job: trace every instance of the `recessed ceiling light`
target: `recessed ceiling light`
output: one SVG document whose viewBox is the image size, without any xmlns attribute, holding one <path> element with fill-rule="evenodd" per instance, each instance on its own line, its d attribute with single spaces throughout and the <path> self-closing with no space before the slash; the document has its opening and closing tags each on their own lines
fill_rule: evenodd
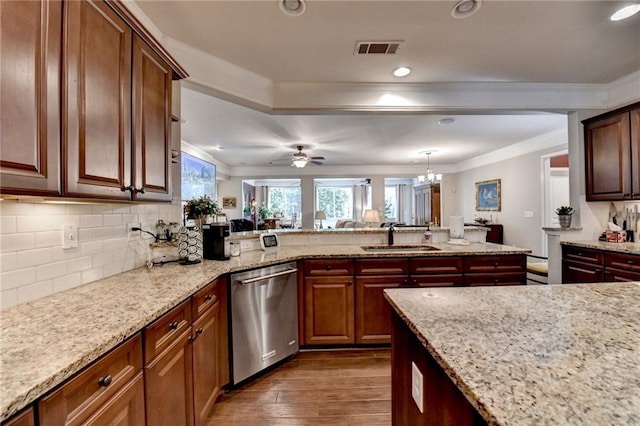
<svg viewBox="0 0 640 426">
<path fill-rule="evenodd" d="M 481 5 L 482 0 L 461 0 L 452 8 L 451 13 L 452 17 L 459 19 L 466 18 L 476 13 L 479 9 Z"/>
<path fill-rule="evenodd" d="M 626 19 L 634 15 L 640 11 L 640 4 L 634 4 L 622 8 L 617 11 L 611 15 L 610 20 L 613 21 L 618 21 Z"/>
<path fill-rule="evenodd" d="M 455 122 L 455 118 L 448 117 L 446 118 L 440 119 L 438 122 L 438 124 L 450 124 Z"/>
<path fill-rule="evenodd" d="M 410 74 L 411 72 L 411 68 L 407 67 L 398 67 L 393 71 L 393 75 L 397 77 L 404 77 Z"/>
<path fill-rule="evenodd" d="M 278 4 L 281 11 L 287 15 L 292 16 L 299 16 L 303 14 L 306 9 L 306 5 L 305 0 L 279 0 Z"/>
</svg>

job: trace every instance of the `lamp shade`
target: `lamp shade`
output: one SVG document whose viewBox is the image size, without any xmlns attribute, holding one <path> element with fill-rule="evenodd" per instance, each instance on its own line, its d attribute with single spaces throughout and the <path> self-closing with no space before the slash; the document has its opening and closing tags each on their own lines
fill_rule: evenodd
<svg viewBox="0 0 640 426">
<path fill-rule="evenodd" d="M 319 210 L 315 212 L 315 219 L 318 220 L 326 220 L 326 215 L 324 211 L 320 210 Z"/>
<path fill-rule="evenodd" d="M 367 209 L 369 210 L 365 210 L 363 217 L 363 221 L 369 223 L 375 223 L 380 221 L 378 212 L 377 210 Z"/>
</svg>

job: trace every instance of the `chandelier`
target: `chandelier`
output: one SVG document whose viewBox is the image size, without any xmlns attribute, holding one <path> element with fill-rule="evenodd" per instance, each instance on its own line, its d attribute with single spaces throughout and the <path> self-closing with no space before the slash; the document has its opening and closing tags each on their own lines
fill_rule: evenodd
<svg viewBox="0 0 640 426">
<path fill-rule="evenodd" d="M 438 173 L 436 174 L 430 166 L 430 155 L 433 153 L 430 151 L 424 152 L 427 156 L 427 165 L 426 176 L 422 175 L 418 176 L 418 180 L 421 185 L 426 183 L 431 184 L 439 183 L 442 179 L 442 174 Z"/>
</svg>

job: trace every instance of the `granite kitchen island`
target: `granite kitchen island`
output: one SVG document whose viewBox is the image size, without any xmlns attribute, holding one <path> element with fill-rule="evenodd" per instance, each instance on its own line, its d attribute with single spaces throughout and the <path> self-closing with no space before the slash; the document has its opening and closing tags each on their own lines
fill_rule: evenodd
<svg viewBox="0 0 640 426">
<path fill-rule="evenodd" d="M 524 425 L 619 425 L 640 424 L 640 283 L 608 283 L 490 288 L 390 289 L 384 293 L 394 309 L 393 362 L 393 409 L 394 425 L 467 424 Z M 412 362 L 424 377 L 424 414 L 419 411 L 411 393 Z"/>
</svg>

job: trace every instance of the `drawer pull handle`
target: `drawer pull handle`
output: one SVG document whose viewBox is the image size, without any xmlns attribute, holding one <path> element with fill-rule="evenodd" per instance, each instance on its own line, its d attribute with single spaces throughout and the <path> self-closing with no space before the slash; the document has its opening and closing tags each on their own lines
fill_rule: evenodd
<svg viewBox="0 0 640 426">
<path fill-rule="evenodd" d="M 213 297 L 212 294 L 208 294 L 205 296 L 205 300 L 208 301 L 212 300 Z"/>
<path fill-rule="evenodd" d="M 327 269 L 328 271 L 332 269 L 332 265 L 327 265 L 326 267 L 326 271 Z"/>
<path fill-rule="evenodd" d="M 415 279 L 413 279 L 412 282 L 413 284 L 417 284 L 417 280 Z"/>
<path fill-rule="evenodd" d="M 408 280 L 406 278 L 404 281 L 403 279 L 403 284 L 406 284 L 404 285 L 408 284 Z"/>
<path fill-rule="evenodd" d="M 498 262 L 494 262 L 493 266 L 496 267 L 500 266 L 499 265 L 499 263 Z"/>
<path fill-rule="evenodd" d="M 632 260 L 628 260 L 627 263 L 628 264 L 632 265 L 632 264 L 636 263 Z"/>
<path fill-rule="evenodd" d="M 110 385 L 112 381 L 112 376 L 108 375 L 101 377 L 98 381 L 98 385 L 101 387 L 106 387 Z"/>
<path fill-rule="evenodd" d="M 178 328 L 179 324 L 178 322 L 174 321 L 169 324 L 169 328 L 172 330 L 176 330 Z"/>
</svg>

